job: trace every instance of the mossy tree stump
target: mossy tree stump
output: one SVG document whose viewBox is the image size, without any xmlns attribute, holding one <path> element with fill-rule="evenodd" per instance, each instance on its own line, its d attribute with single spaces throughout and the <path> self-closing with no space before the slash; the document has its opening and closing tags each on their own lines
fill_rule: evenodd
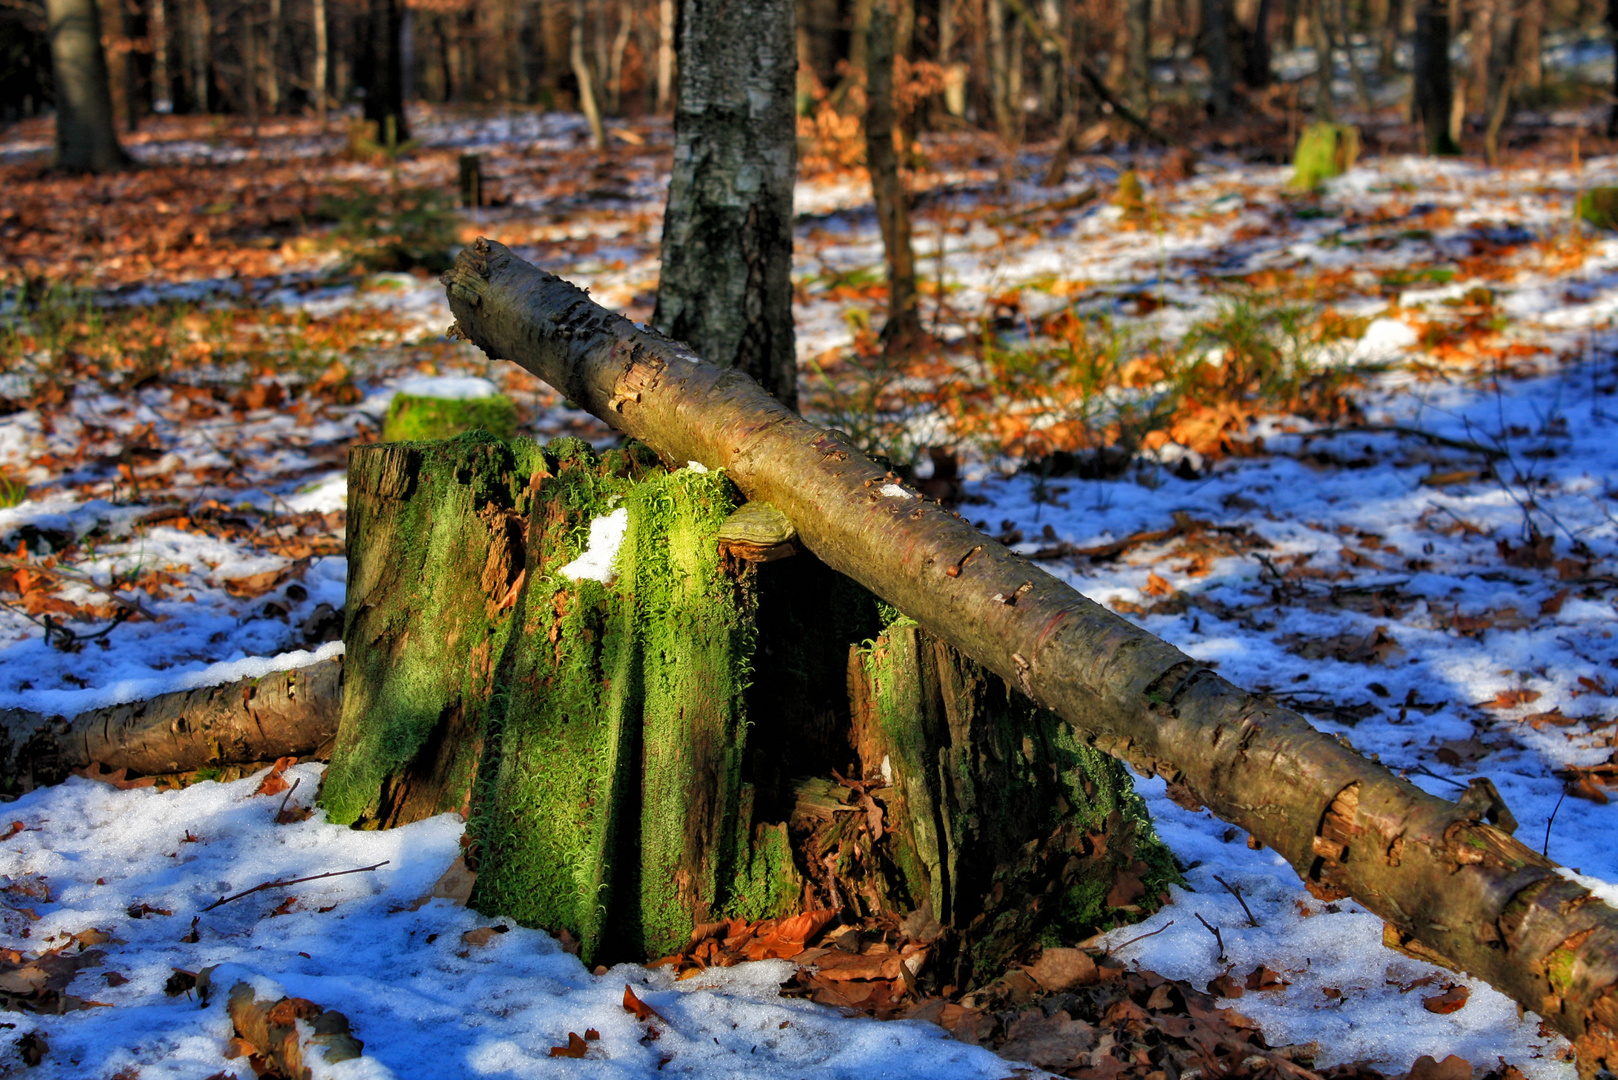
<svg viewBox="0 0 1618 1080">
<path fill-rule="evenodd" d="M 834 906 L 862 919 L 923 915 L 941 929 L 930 978 L 963 986 L 993 977 L 1035 944 L 1074 937 L 1153 907 L 1174 870 L 1119 764 L 1074 740 L 1070 728 L 808 555 L 759 564 L 730 557 L 717 535 L 740 497 L 722 474 L 666 470 L 638 445 L 600 455 L 571 439 L 542 447 L 475 434 L 445 442 L 368 445 L 351 453 L 346 687 L 342 725 L 321 799 L 334 821 L 384 828 L 446 811 L 464 815 L 477 878 L 472 904 L 574 940 L 586 962 L 649 958 L 685 948 L 694 927 L 723 918 L 757 919 Z M 597 520 L 618 514 L 625 534 L 609 582 L 570 577 Z"/>
</svg>

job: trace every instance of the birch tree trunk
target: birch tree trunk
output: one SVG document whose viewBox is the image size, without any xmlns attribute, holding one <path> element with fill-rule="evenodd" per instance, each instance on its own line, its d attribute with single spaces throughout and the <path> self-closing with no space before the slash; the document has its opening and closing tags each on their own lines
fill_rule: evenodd
<svg viewBox="0 0 1618 1080">
<path fill-rule="evenodd" d="M 815 427 L 787 410 L 739 373 L 703 363 L 688 351 L 597 306 L 575 286 L 524 263 L 503 246 L 481 239 L 466 248 L 445 278 L 457 332 L 494 357 L 514 360 L 599 417 L 650 446 L 665 460 L 722 469 L 750 499 L 772 503 L 792 520 L 805 547 L 1069 723 L 1079 740 L 1166 779 L 1182 803 L 1205 806 L 1287 859 L 1317 897 L 1353 897 L 1389 922 L 1391 934 L 1488 981 L 1574 1039 L 1586 1077 L 1618 1060 L 1618 913 L 1559 872 L 1554 864 L 1488 821 L 1490 805 L 1474 796 L 1456 804 L 1427 794 L 1265 697 L 1244 692 L 1209 669 L 1029 564 L 937 504 L 928 503 L 835 434 Z"/>
<path fill-rule="evenodd" d="M 590 128 L 593 148 L 599 152 L 605 149 L 606 139 L 595 92 L 595 82 L 585 51 L 586 8 L 583 0 L 573 0 L 570 6 L 571 20 L 568 55 L 571 69 L 577 82 L 579 105 L 585 116 Z"/>
<path fill-rule="evenodd" d="M 663 334 L 684 342 L 715 363 L 746 372 L 788 408 L 797 408 L 797 370 L 791 306 L 793 187 L 796 174 L 796 41 L 794 0 L 686 0 L 682 14 L 674 160 L 663 230 L 661 275 L 652 323 Z"/>
</svg>

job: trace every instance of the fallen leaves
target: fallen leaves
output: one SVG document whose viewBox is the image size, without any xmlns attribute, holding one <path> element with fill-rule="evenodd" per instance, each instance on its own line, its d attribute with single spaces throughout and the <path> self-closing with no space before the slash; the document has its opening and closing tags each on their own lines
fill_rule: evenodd
<svg viewBox="0 0 1618 1080">
<path fill-rule="evenodd" d="M 1443 992 L 1439 994 L 1423 998 L 1423 1006 L 1426 1011 L 1438 1014 L 1450 1014 L 1466 1006 L 1469 996 L 1469 989 L 1463 985 L 1452 985 Z"/>
<path fill-rule="evenodd" d="M 667 1019 L 637 996 L 630 985 L 626 984 L 622 1001 L 624 1010 L 634 1015 L 638 1021 L 648 1022 L 654 1018 L 667 1023 Z"/>
</svg>

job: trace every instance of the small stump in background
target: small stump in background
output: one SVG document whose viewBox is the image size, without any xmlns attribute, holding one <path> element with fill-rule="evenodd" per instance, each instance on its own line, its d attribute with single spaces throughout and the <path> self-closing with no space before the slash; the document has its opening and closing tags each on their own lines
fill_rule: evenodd
<svg viewBox="0 0 1618 1080">
<path fill-rule="evenodd" d="M 479 428 L 503 440 L 515 435 L 517 419 L 515 404 L 487 380 L 471 377 L 434 377 L 410 380 L 402 385 L 390 404 L 383 425 L 383 439 L 389 442 L 426 441 L 448 439 Z"/>
<path fill-rule="evenodd" d="M 1310 192 L 1317 191 L 1327 180 L 1347 172 L 1357 160 L 1360 150 L 1360 138 L 1357 128 L 1351 125 L 1326 122 L 1311 123 L 1302 133 L 1295 151 L 1293 187 Z"/>
</svg>

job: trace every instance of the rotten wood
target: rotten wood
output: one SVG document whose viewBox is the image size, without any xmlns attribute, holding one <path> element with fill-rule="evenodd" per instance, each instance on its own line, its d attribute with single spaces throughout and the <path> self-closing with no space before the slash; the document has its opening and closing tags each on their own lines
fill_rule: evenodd
<svg viewBox="0 0 1618 1080">
<path fill-rule="evenodd" d="M 190 772 L 205 767 L 252 764 L 285 757 L 324 758 L 336 734 L 341 712 L 343 678 L 340 658 L 225 684 L 172 692 L 144 700 L 85 711 L 70 718 L 17 709 L 0 711 L 0 792 L 14 795 L 57 782 L 95 762 L 111 770 L 149 776 Z"/>
<path fill-rule="evenodd" d="M 690 351 L 596 305 L 578 288 L 517 258 L 505 246 L 482 239 L 465 248 L 445 280 L 456 321 L 452 331 L 497 359 L 511 359 L 669 461 L 723 469 L 750 498 L 771 503 L 790 518 L 808 549 L 1068 721 L 1085 741 L 1157 776 L 1284 856 L 1314 892 L 1352 896 L 1411 939 L 1497 987 L 1576 1041 L 1584 1077 L 1618 1061 L 1618 913 L 1475 810 L 1427 794 L 1266 697 L 1245 692 L 1182 652 L 1084 597 L 903 484 L 836 433 L 818 428 L 783 407 L 742 374 L 705 364 Z"/>
<path fill-rule="evenodd" d="M 229 1058 L 246 1054 L 258 1073 L 283 1077 L 307 1078 L 322 1060 L 328 1066 L 362 1057 L 363 1043 L 352 1035 L 350 1024 L 345 1015 L 303 998 L 284 997 L 274 1001 L 257 998 L 248 982 L 234 983 L 227 998 L 227 1011 L 236 1033 L 230 1044 Z"/>
</svg>

